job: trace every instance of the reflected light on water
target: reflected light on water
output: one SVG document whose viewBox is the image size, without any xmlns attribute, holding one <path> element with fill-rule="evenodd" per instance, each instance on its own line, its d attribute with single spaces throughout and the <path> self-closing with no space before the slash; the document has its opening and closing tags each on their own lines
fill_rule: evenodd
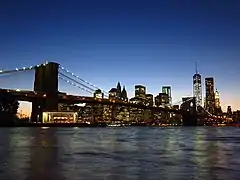
<svg viewBox="0 0 240 180">
<path fill-rule="evenodd" d="M 125 128 L 51 128 L 47 129 L 35 128 L 5 128 L 0 131 L 0 161 L 3 166 L 0 167 L 1 179 L 32 179 L 36 180 L 51 179 L 79 179 L 125 179 L 188 179 L 237 179 L 239 176 L 240 157 L 239 153 L 240 145 L 240 129 L 235 128 L 199 127 L 154 128 L 148 127 L 129 127 Z"/>
<path fill-rule="evenodd" d="M 31 162 L 31 155 L 30 157 L 31 152 L 31 148 L 29 148 L 31 145 L 31 139 L 29 135 L 29 132 L 26 128 L 26 131 L 22 131 L 21 128 L 10 128 L 5 137 L 1 137 L 4 138 L 8 138 L 5 140 L 9 141 L 8 151 L 9 151 L 7 163 L 6 169 L 7 168 L 7 176 L 14 178 L 15 177 L 20 177 L 24 179 L 27 178 L 28 170 L 30 167 L 29 163 Z"/>
</svg>

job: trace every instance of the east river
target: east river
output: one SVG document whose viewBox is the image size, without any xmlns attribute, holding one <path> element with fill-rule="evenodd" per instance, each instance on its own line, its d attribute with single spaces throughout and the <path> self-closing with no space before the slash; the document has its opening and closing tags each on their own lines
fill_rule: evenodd
<svg viewBox="0 0 240 180">
<path fill-rule="evenodd" d="M 166 127 L 162 128 L 142 127 L 92 128 L 72 128 L 67 128 L 0 128 L 0 179 L 9 180 L 56 180 L 67 179 L 72 180 L 76 179 L 80 180 L 84 179 L 95 180 L 116 180 L 120 179 L 125 180 L 135 180 L 167 179 L 172 180 L 201 179 L 205 180 L 210 179 L 218 179 L 231 180 L 240 178 L 240 128 L 228 127 Z"/>
</svg>

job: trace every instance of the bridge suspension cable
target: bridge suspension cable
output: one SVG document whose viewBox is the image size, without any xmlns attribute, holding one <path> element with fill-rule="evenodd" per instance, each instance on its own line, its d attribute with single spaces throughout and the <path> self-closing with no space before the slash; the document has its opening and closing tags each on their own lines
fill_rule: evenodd
<svg viewBox="0 0 240 180">
<path fill-rule="evenodd" d="M 72 78 L 67 75 L 63 74 L 64 73 L 59 72 L 59 76 L 58 77 L 62 80 L 63 80 L 68 83 L 76 87 L 80 88 L 80 89 L 85 91 L 93 95 L 95 91 L 95 89 L 91 88 L 88 86 L 87 86 L 80 82 L 75 80 L 75 79 Z M 106 98 L 106 95 L 105 96 Z"/>
<path fill-rule="evenodd" d="M 87 89 L 84 88 L 72 82 L 71 82 L 68 80 L 60 76 L 58 76 L 59 78 L 60 79 L 72 85 L 81 89 L 82 90 L 92 94 L 92 92 Z"/>
<path fill-rule="evenodd" d="M 78 84 L 87 89 L 93 93 L 95 90 L 96 89 L 93 89 L 87 86 L 82 83 L 81 83 L 70 77 L 60 72 L 59 71 L 59 75 L 64 76 L 62 77 L 69 79 L 67 80 L 73 81 L 73 82 Z"/>
<path fill-rule="evenodd" d="M 61 66 L 60 65 L 60 69 L 71 75 L 76 78 L 82 82 L 86 83 L 87 84 L 96 90 L 99 89 L 105 94 L 107 94 L 109 93 L 105 91 L 101 88 L 100 88 L 93 84 L 81 78 L 73 73 L 72 73 L 68 70 L 65 68 Z"/>
<path fill-rule="evenodd" d="M 198 104 L 198 107 L 201 107 L 206 113 L 212 117 L 216 117 L 216 116 L 212 114 L 203 107 L 202 106 Z"/>
</svg>

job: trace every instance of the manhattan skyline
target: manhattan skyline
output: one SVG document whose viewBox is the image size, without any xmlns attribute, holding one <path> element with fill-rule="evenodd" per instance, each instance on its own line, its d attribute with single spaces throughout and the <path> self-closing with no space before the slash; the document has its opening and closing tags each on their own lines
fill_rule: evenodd
<svg viewBox="0 0 240 180">
<path fill-rule="evenodd" d="M 239 1 L 182 1 L 160 2 L 154 1 L 128 2 L 124 0 L 115 2 L 107 1 L 98 2 L 94 1 L 88 2 L 62 1 L 57 4 L 45 1 L 37 2 L 26 1 L 22 2 L 14 1 L 7 1 L 2 3 L 1 7 L 0 52 L 1 69 L 10 69 L 42 63 L 46 60 L 58 62 L 63 66 L 85 79 L 108 91 L 119 81 L 126 86 L 129 98 L 134 96 L 134 84 L 142 84 L 147 86 L 147 92 L 155 95 L 159 93 L 163 85 L 171 85 L 172 91 L 173 103 L 180 100 L 184 96 L 192 96 L 192 77 L 195 72 L 195 62 L 198 62 L 198 70 L 202 77 L 202 81 L 207 77 L 214 77 L 216 87 L 220 93 L 220 99 L 224 112 L 229 104 L 233 110 L 240 109 L 239 80 L 240 76 L 237 72 L 240 67 L 239 55 L 240 39 L 239 33 L 240 27 L 239 23 L 240 17 L 238 10 Z M 19 76 L 19 81 L 14 84 L 15 88 L 32 89 L 32 73 L 27 80 Z M 79 89 L 75 89 L 60 83 L 60 90 L 64 90 L 68 93 L 80 94 Z M 6 87 L 14 87 L 11 83 L 4 81 L 1 76 L 2 85 Z M 203 98 L 205 95 L 205 88 L 203 84 Z"/>
</svg>

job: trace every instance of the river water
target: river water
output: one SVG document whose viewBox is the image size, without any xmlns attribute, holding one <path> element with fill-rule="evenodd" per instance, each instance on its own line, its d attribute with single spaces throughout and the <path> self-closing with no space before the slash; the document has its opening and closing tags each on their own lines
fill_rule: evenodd
<svg viewBox="0 0 240 180">
<path fill-rule="evenodd" d="M 37 128 L 4 128 L 0 129 L 0 179 L 13 180 L 29 179 L 36 180 L 86 179 L 92 180 L 97 179 L 101 180 L 136 179 L 146 180 L 155 179 L 168 179 L 172 180 L 191 179 L 222 179 L 231 180 L 240 178 L 240 129 L 231 127 L 181 127 L 171 128 L 127 127 L 125 128 L 51 128 L 47 129 Z"/>
</svg>

